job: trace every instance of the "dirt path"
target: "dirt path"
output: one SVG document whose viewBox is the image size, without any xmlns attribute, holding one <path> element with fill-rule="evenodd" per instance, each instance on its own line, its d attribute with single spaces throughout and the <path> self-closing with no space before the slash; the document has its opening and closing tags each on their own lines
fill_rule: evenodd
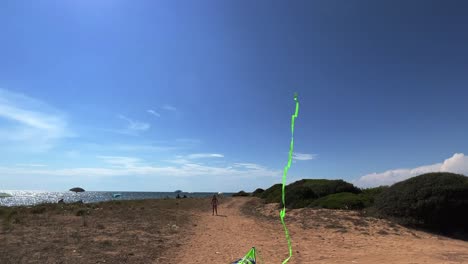
<svg viewBox="0 0 468 264">
<path fill-rule="evenodd" d="M 210 263 L 230 263 L 235 260 L 242 257 L 254 246 L 260 249 L 261 256 L 266 263 L 281 263 L 280 258 L 287 256 L 287 245 L 283 236 L 281 223 L 274 224 L 267 221 L 261 221 L 252 217 L 247 217 L 241 213 L 240 208 L 250 199 L 238 198 L 233 198 L 221 203 L 218 209 L 218 216 L 213 216 L 209 214 L 198 213 L 199 220 L 190 241 L 178 249 L 179 254 L 176 263 L 201 263 L 205 264 Z M 272 243 L 277 245 L 271 247 Z"/>
<path fill-rule="evenodd" d="M 289 263 L 318 263 L 322 264 L 343 263 L 397 263 L 414 264 L 419 263 L 452 264 L 468 263 L 468 242 L 460 241 L 416 231 L 393 225 L 381 220 L 361 218 L 352 212 L 322 210 L 298 209 L 289 212 L 287 222 L 292 238 L 294 255 Z M 199 212 L 194 215 L 198 220 L 193 232 L 181 246 L 172 252 L 176 255 L 174 263 L 180 263 L 227 264 L 238 258 L 242 257 L 253 245 L 258 248 L 263 260 L 259 263 L 278 264 L 287 256 L 288 250 L 281 224 L 277 221 L 247 216 L 241 212 L 241 207 L 252 198 L 229 198 L 219 206 L 219 216 Z M 266 214 L 277 214 L 276 209 L 272 206 Z"/>
</svg>

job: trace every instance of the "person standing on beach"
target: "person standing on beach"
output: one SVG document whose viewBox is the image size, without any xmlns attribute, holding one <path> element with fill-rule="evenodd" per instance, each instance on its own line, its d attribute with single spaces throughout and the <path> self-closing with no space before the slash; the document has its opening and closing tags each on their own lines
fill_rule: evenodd
<svg viewBox="0 0 468 264">
<path fill-rule="evenodd" d="M 215 212 L 217 216 L 217 210 L 218 200 L 216 196 L 216 195 L 217 194 L 213 195 L 211 202 L 213 211 L 213 214 L 211 215 L 215 215 Z"/>
</svg>

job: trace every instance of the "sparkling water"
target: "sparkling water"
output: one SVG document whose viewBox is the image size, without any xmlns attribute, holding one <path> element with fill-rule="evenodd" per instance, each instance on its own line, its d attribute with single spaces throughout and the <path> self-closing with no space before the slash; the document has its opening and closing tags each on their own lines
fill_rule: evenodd
<svg viewBox="0 0 468 264">
<path fill-rule="evenodd" d="M 111 192 L 89 191 L 78 193 L 69 191 L 65 192 L 30 191 L 8 190 L 0 190 L 2 192 L 12 195 L 11 197 L 0 198 L 0 206 L 17 206 L 32 205 L 44 203 L 56 203 L 62 199 L 66 203 L 82 201 L 85 203 L 89 203 L 113 200 L 128 200 L 151 199 L 174 198 L 178 195 L 181 197 L 185 196 L 192 198 L 209 197 L 216 193 L 212 192 L 202 192 L 188 193 L 184 192 L 180 193 L 170 192 L 123 192 L 119 191 Z M 223 196 L 231 196 L 233 193 L 224 193 Z M 112 196 L 117 193 L 122 196 L 115 198 Z"/>
</svg>

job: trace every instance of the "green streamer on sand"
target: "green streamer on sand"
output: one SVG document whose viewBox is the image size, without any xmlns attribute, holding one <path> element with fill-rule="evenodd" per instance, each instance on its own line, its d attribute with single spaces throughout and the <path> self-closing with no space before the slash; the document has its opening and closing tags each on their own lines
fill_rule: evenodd
<svg viewBox="0 0 468 264">
<path fill-rule="evenodd" d="M 292 249 L 290 237 L 289 233 L 284 220 L 286 214 L 285 199 L 285 191 L 287 175 L 289 169 L 290 169 L 292 161 L 294 142 L 294 129 L 295 119 L 297 118 L 299 109 L 299 103 L 297 93 L 294 93 L 294 101 L 296 102 L 295 107 L 295 112 L 291 118 L 291 138 L 290 147 L 287 165 L 284 168 L 282 180 L 282 203 L 283 207 L 280 213 L 280 219 L 282 224 L 284 228 L 286 238 L 288 243 L 289 253 L 289 257 L 285 259 L 282 263 L 283 264 L 287 263 L 292 256 Z"/>
</svg>

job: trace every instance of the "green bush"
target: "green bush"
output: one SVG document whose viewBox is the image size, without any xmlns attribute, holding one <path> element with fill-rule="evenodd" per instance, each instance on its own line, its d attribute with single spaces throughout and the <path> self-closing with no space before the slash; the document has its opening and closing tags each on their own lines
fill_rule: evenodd
<svg viewBox="0 0 468 264">
<path fill-rule="evenodd" d="M 281 201 L 282 184 L 276 184 L 267 189 L 261 194 L 261 198 L 265 199 L 265 202 L 268 203 L 280 203 Z"/>
<path fill-rule="evenodd" d="M 314 201 L 310 205 L 313 207 L 317 207 L 331 209 L 361 209 L 365 207 L 365 201 L 363 197 L 357 194 L 352 193 L 348 192 L 337 193 L 328 195 L 320 198 Z"/>
<path fill-rule="evenodd" d="M 232 195 L 234 197 L 243 197 L 250 196 L 250 194 L 245 192 L 245 191 L 242 190 L 240 191 L 239 192 Z"/>
<path fill-rule="evenodd" d="M 257 197 L 261 197 L 262 193 L 266 190 L 259 188 L 255 190 L 252 194 L 253 196 Z"/>
<path fill-rule="evenodd" d="M 428 173 L 395 184 L 382 192 L 375 200 L 375 208 L 380 215 L 395 218 L 403 224 L 413 224 L 436 229 L 440 231 L 444 230 L 464 228 L 468 230 L 468 177 L 461 175 L 450 173 Z"/>
<path fill-rule="evenodd" d="M 286 191 L 285 197 L 286 207 L 291 208 L 300 208 L 307 207 L 313 200 L 317 198 L 317 196 L 310 188 L 303 186 L 287 186 Z"/>
<path fill-rule="evenodd" d="M 343 192 L 360 193 L 361 191 L 360 189 L 354 186 L 354 185 L 343 180 L 339 180 L 317 179 L 303 179 L 293 183 L 287 186 L 295 187 L 296 186 L 303 186 L 309 188 L 319 197 L 323 197 L 331 194 Z"/>
<path fill-rule="evenodd" d="M 306 207 L 312 203 L 315 199 L 336 193 L 345 192 L 353 193 L 357 194 L 361 192 L 361 190 L 350 183 L 340 180 L 312 179 L 302 179 L 286 186 L 286 206 L 289 208 L 297 208 Z M 261 196 L 268 203 L 281 203 L 282 184 L 276 184 L 263 192 Z"/>
<path fill-rule="evenodd" d="M 369 207 L 373 206 L 374 203 L 377 196 L 381 194 L 384 190 L 388 189 L 388 186 L 381 186 L 377 187 L 364 189 L 363 188 L 360 194 L 359 192 L 359 195 L 362 199 L 364 203 L 364 207 Z"/>
</svg>

